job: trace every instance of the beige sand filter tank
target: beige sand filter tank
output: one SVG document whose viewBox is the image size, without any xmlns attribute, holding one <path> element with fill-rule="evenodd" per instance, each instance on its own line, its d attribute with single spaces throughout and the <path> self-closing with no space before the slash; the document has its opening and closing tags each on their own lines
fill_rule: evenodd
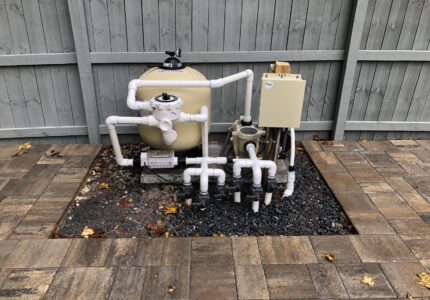
<svg viewBox="0 0 430 300">
<path fill-rule="evenodd" d="M 165 145 L 163 141 L 160 128 L 151 127 L 144 125 L 138 125 L 138 131 L 142 141 L 154 149 L 172 149 L 176 151 L 184 151 L 192 149 L 201 144 L 202 135 L 201 124 L 196 122 L 188 122 L 184 123 L 178 123 L 174 124 L 174 128 L 178 135 L 176 141 L 170 146 Z M 200 113 L 201 106 L 207 106 L 210 114 L 211 104 L 211 88 L 188 88 L 184 87 L 180 88 L 170 87 L 156 87 L 154 88 L 139 88 L 136 93 L 136 98 L 144 101 L 148 101 L 152 98 L 161 94 L 166 93 L 180 97 L 184 101 L 181 110 L 186 113 L 195 114 Z M 184 67 L 177 57 L 180 57 L 180 50 L 170 52 L 170 50 L 165 53 L 171 56 L 165 60 L 162 67 L 151 68 L 138 78 L 142 80 L 208 80 L 205 76 L 198 71 L 190 67 Z"/>
</svg>

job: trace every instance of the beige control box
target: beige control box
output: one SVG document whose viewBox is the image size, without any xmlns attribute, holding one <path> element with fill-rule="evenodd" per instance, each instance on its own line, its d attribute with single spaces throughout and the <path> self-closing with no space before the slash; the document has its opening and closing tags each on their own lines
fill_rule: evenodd
<svg viewBox="0 0 430 300">
<path fill-rule="evenodd" d="M 270 73 L 263 73 L 260 102 L 259 122 L 257 126 L 261 127 L 294 128 L 299 128 L 301 118 L 304 96 L 306 81 L 302 79 L 300 74 Z"/>
</svg>

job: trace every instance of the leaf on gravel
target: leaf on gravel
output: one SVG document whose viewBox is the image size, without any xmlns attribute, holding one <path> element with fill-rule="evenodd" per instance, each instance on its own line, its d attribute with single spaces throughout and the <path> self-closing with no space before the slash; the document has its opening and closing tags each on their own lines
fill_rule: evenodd
<svg viewBox="0 0 430 300">
<path fill-rule="evenodd" d="M 109 184 L 104 182 L 103 182 L 99 184 L 98 187 L 100 190 L 107 189 L 109 189 Z"/>
<path fill-rule="evenodd" d="M 89 226 L 85 226 L 81 234 L 82 237 L 86 239 L 90 238 L 88 237 L 94 234 L 94 230 L 93 229 L 88 227 Z"/>
<path fill-rule="evenodd" d="M 176 286 L 174 285 L 169 285 L 167 291 L 168 293 L 172 293 L 175 292 L 176 288 Z"/>
<path fill-rule="evenodd" d="M 11 157 L 21 156 L 27 153 L 32 147 L 31 142 L 26 142 L 28 143 L 20 144 L 18 147 L 18 151 Z"/>
<path fill-rule="evenodd" d="M 88 186 L 84 186 L 80 192 L 80 193 L 84 195 L 85 194 L 87 194 L 90 190 Z"/>
<path fill-rule="evenodd" d="M 364 274 L 360 282 L 364 284 L 366 284 L 371 287 L 373 287 L 375 284 L 375 282 L 373 278 L 367 274 Z"/>
<path fill-rule="evenodd" d="M 175 215 L 177 212 L 177 207 L 173 206 L 163 206 L 162 208 L 164 216 L 165 215 Z"/>
<path fill-rule="evenodd" d="M 417 275 L 420 278 L 418 282 L 417 283 L 422 285 L 430 289 L 430 273 L 422 272 Z"/>
<path fill-rule="evenodd" d="M 126 208 L 133 202 L 132 198 L 124 198 L 120 199 L 117 203 L 118 206 L 122 208 Z"/>
<path fill-rule="evenodd" d="M 327 261 L 330 261 L 328 262 L 332 263 L 337 259 L 335 255 L 331 253 L 327 253 L 325 256 Z"/>
<path fill-rule="evenodd" d="M 160 220 L 158 220 L 154 223 L 149 223 L 145 225 L 151 236 L 152 237 L 158 237 L 164 234 L 167 230 L 166 225 Z"/>
<path fill-rule="evenodd" d="M 222 233 L 216 233 L 212 234 L 212 237 L 224 237 L 226 236 Z"/>
</svg>

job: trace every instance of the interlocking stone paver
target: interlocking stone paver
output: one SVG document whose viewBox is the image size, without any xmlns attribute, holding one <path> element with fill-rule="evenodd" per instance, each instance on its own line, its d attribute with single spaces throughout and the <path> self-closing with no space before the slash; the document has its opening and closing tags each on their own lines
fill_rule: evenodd
<svg viewBox="0 0 430 300">
<path fill-rule="evenodd" d="M 60 268 L 57 272 L 45 296 L 46 299 L 86 299 L 90 300 L 99 299 L 105 299 L 108 297 L 115 273 L 115 268 L 107 268 L 93 267 L 91 268 Z"/>
<path fill-rule="evenodd" d="M 43 223 L 31 221 L 26 221 L 22 220 L 19 224 L 13 231 L 9 238 L 13 240 L 32 239 L 46 239 L 50 237 L 56 226 L 56 223 Z"/>
<path fill-rule="evenodd" d="M 235 267 L 237 290 L 239 299 L 269 299 L 269 294 L 266 283 L 264 272 L 262 265 L 236 265 Z"/>
<path fill-rule="evenodd" d="M 97 157 L 96 156 L 100 151 L 102 147 L 102 145 L 90 144 L 66 144 L 64 148 L 60 153 L 61 156 L 86 155 L 89 156 Z"/>
<path fill-rule="evenodd" d="M 359 183 L 379 182 L 383 182 L 384 180 L 374 169 L 367 171 L 350 171 L 350 173 L 355 180 Z"/>
<path fill-rule="evenodd" d="M 386 193 L 393 192 L 393 189 L 387 183 L 383 182 L 364 182 L 359 184 L 362 189 L 365 193 Z"/>
<path fill-rule="evenodd" d="M 330 264 L 313 264 L 308 266 L 309 272 L 312 279 L 314 285 L 320 297 L 325 298 L 348 298 L 348 295 L 343 285 L 335 266 Z"/>
<path fill-rule="evenodd" d="M 378 264 L 357 264 L 355 265 L 343 265 L 337 266 L 340 276 L 348 293 L 351 298 L 364 298 L 369 299 L 373 297 L 376 298 L 381 298 L 385 297 L 389 298 L 396 297 L 395 293 L 387 280 Z M 372 287 L 366 284 L 361 283 L 361 280 L 365 274 L 373 278 L 375 283 Z"/>
<path fill-rule="evenodd" d="M 430 212 L 430 203 L 425 199 L 408 183 L 401 177 L 387 177 L 386 180 L 396 191 L 398 193 L 399 193 L 403 200 L 405 200 L 409 205 L 412 208 L 417 212 L 423 213 Z"/>
<path fill-rule="evenodd" d="M 418 146 L 419 144 L 413 140 L 390 140 L 391 143 L 399 147 L 404 146 Z"/>
<path fill-rule="evenodd" d="M 3 281 L 0 290 L 0 297 L 4 299 L 6 298 L 21 299 L 42 299 L 53 279 L 56 272 L 55 268 L 45 269 L 14 269 Z"/>
<path fill-rule="evenodd" d="M 319 143 L 321 147 L 322 147 L 324 151 L 330 152 L 341 151 L 346 151 L 348 150 L 342 141 L 323 141 L 319 142 Z"/>
<path fill-rule="evenodd" d="M 418 143 L 425 148 L 429 150 L 430 150 L 430 140 L 416 140 L 417 144 Z"/>
<path fill-rule="evenodd" d="M 315 164 L 327 165 L 334 164 L 340 164 L 340 163 L 336 156 L 333 152 L 310 152 L 309 155 Z"/>
<path fill-rule="evenodd" d="M 120 267 L 117 271 L 115 277 L 109 297 L 110 300 L 117 299 L 137 300 L 141 299 L 142 290 L 145 278 L 145 267 L 129 267 L 131 268 Z"/>
<path fill-rule="evenodd" d="M 177 299 L 189 299 L 190 283 L 190 266 L 148 266 L 145 270 L 145 276 L 142 293 L 142 299 L 168 299 L 172 298 Z M 169 288 L 173 287 L 174 291 L 169 294 Z"/>
<path fill-rule="evenodd" d="M 328 184 L 331 190 L 335 193 L 353 193 L 360 192 L 362 191 L 360 187 L 357 183 L 349 173 L 326 173 L 328 174 L 323 174 L 323 176 L 325 180 Z"/>
<path fill-rule="evenodd" d="M 7 258 L 1 267 L 8 268 L 38 268 L 59 267 L 72 240 L 60 239 L 56 240 L 20 240 L 17 244 L 13 251 Z"/>
<path fill-rule="evenodd" d="M 366 214 L 369 215 L 379 215 L 379 212 L 375 205 L 369 200 L 368 196 L 364 193 L 335 193 L 336 198 L 349 217 L 354 216 Z"/>
<path fill-rule="evenodd" d="M 404 169 L 399 166 L 394 166 L 396 167 L 385 167 L 381 168 L 377 167 L 376 169 L 379 174 L 384 177 L 401 176 L 406 176 L 407 174 L 407 173 Z"/>
<path fill-rule="evenodd" d="M 317 163 L 315 164 L 320 173 L 324 174 L 327 173 L 347 173 L 347 169 L 341 164 L 340 163 L 334 164 L 319 164 Z"/>
<path fill-rule="evenodd" d="M 317 298 L 318 294 L 314 286 L 308 270 L 305 265 L 285 265 L 280 264 L 276 265 L 264 265 L 264 269 L 270 298 L 275 299 L 291 298 L 295 299 L 304 298 Z"/>
<path fill-rule="evenodd" d="M 74 155 L 72 156 L 67 156 L 65 161 L 64 166 L 66 168 L 89 168 L 92 164 L 94 160 L 94 158 L 93 156 L 85 155 Z"/>
<path fill-rule="evenodd" d="M 2 190 L 2 193 L 9 196 L 38 196 L 42 194 L 48 185 L 51 181 L 51 178 L 43 178 L 23 179 L 10 179 L 9 181 Z"/>
<path fill-rule="evenodd" d="M 430 163 L 430 151 L 425 149 L 417 149 L 410 151 L 415 154 L 416 157 L 420 160 L 425 163 Z"/>
<path fill-rule="evenodd" d="M 140 239 L 138 245 L 135 258 L 135 266 L 169 266 L 190 265 L 190 258 L 191 240 L 187 238 L 174 238 L 172 239 Z"/>
<path fill-rule="evenodd" d="M 363 152 L 364 157 L 370 162 L 370 164 L 376 168 L 393 168 L 398 167 L 398 166 L 390 156 L 384 152 Z"/>
<path fill-rule="evenodd" d="M 191 243 L 191 260 L 192 264 L 220 265 L 223 264 L 233 264 L 233 256 L 232 251 L 231 242 L 230 238 L 192 238 Z"/>
<path fill-rule="evenodd" d="M 260 250 L 261 260 L 263 264 L 302 264 L 317 263 L 317 259 L 312 248 L 309 238 L 304 236 L 296 237 L 291 236 L 287 237 L 280 237 L 265 236 L 261 237 L 258 237 L 258 245 Z"/>
<path fill-rule="evenodd" d="M 6 259 L 15 247 L 17 243 L 17 241 L 11 240 L 0 240 L 0 267 Z"/>
<path fill-rule="evenodd" d="M 417 260 L 400 238 L 396 235 L 360 235 L 356 236 L 349 236 L 349 238 L 360 259 L 365 263 L 376 262 L 413 262 Z"/>
<path fill-rule="evenodd" d="M 355 141 L 348 141 L 344 140 L 343 143 L 349 151 L 364 151 L 365 149 L 361 146 L 359 142 Z"/>
<path fill-rule="evenodd" d="M 366 151 L 373 152 L 393 151 L 397 150 L 398 148 L 394 145 L 388 141 L 359 141 L 360 145 L 364 147 Z"/>
<path fill-rule="evenodd" d="M 410 176 L 405 178 L 407 182 L 429 201 L 430 201 L 430 175 L 426 175 L 428 176 L 414 177 Z"/>
<path fill-rule="evenodd" d="M 73 239 L 69 248 L 62 262 L 61 267 L 100 267 L 104 266 L 108 253 L 112 243 L 112 239 Z"/>
<path fill-rule="evenodd" d="M 411 235 L 402 235 L 401 237 L 404 242 L 407 246 L 421 263 L 426 266 L 430 267 L 430 235 L 423 236 Z"/>
<path fill-rule="evenodd" d="M 109 251 L 106 258 L 105 265 L 107 267 L 112 267 L 119 266 L 123 267 L 132 266 L 134 263 L 134 259 L 138 243 L 137 239 L 126 239 L 123 238 L 119 239 L 115 239 L 113 240 Z"/>
<path fill-rule="evenodd" d="M 429 174 L 417 164 L 400 164 L 401 167 L 407 172 L 407 176 L 417 177 L 428 176 L 429 176 Z"/>
<path fill-rule="evenodd" d="M 0 206 L 0 215 L 3 216 L 9 216 L 13 215 L 20 216 L 25 216 L 32 207 L 35 202 L 36 202 L 37 198 L 38 197 L 22 196 L 7 196 L 1 201 Z"/>
<path fill-rule="evenodd" d="M 36 155 L 30 155 L 30 152 L 25 155 L 13 158 L 8 161 L 0 170 L 0 178 L 22 178 L 32 167 L 38 160 L 40 156 Z"/>
<path fill-rule="evenodd" d="M 395 234 L 395 232 L 385 219 L 381 214 L 363 214 L 359 215 L 354 215 L 348 216 L 356 229 L 360 235 L 363 234 Z"/>
<path fill-rule="evenodd" d="M 65 179 L 67 180 L 57 181 L 51 181 L 51 182 L 46 188 L 42 196 L 43 197 L 59 198 L 70 197 L 70 198 L 76 193 L 78 189 L 81 184 L 80 182 L 73 182 L 69 180 Z"/>
<path fill-rule="evenodd" d="M 417 284 L 417 274 L 426 271 L 421 264 L 417 263 L 382 263 L 381 266 L 384 273 L 386 277 L 397 294 L 399 298 L 405 298 L 408 294 L 414 297 L 430 297 L 430 289 L 428 289 L 422 285 Z"/>
<path fill-rule="evenodd" d="M 237 299 L 235 275 L 233 265 L 220 265 L 192 264 L 191 267 L 190 295 L 190 299 Z"/>
<path fill-rule="evenodd" d="M 336 258 L 333 264 L 348 264 L 359 263 L 360 260 L 352 246 L 349 240 L 346 236 L 311 236 L 310 238 L 311 242 L 319 263 L 328 264 L 332 264 L 326 258 L 327 253 L 333 254 Z"/>
<path fill-rule="evenodd" d="M 423 162 L 421 160 L 416 157 L 413 153 L 404 151 L 402 152 L 387 152 L 393 160 L 400 164 L 410 164 Z"/>
<path fill-rule="evenodd" d="M 338 158 L 342 163 L 343 164 L 347 166 L 350 165 L 358 165 L 367 164 L 367 162 L 362 155 L 358 152 L 337 152 L 336 155 Z"/>
<path fill-rule="evenodd" d="M 235 265 L 257 265 L 261 264 L 261 260 L 256 237 L 233 237 L 232 240 L 233 253 L 234 261 Z"/>
<path fill-rule="evenodd" d="M 306 151 L 307 152 L 315 152 L 322 151 L 322 149 L 318 142 L 316 141 L 302 141 L 302 144 Z"/>
<path fill-rule="evenodd" d="M 86 168 L 60 168 L 54 177 L 54 180 L 61 180 L 59 179 L 66 180 L 76 179 L 79 180 L 83 180 L 87 173 L 88 169 Z"/>
<path fill-rule="evenodd" d="M 371 198 L 371 200 L 384 216 L 387 219 L 394 219 L 406 217 L 419 217 L 396 193 L 371 193 L 367 195 Z"/>
<path fill-rule="evenodd" d="M 2 240 L 6 239 L 11 235 L 22 219 L 22 216 L 13 215 L 1 216 L 0 214 L 0 240 Z"/>
<path fill-rule="evenodd" d="M 394 230 L 400 235 L 430 235 L 430 225 L 426 224 L 420 217 L 416 217 L 414 218 L 401 218 L 397 219 L 389 220 L 388 221 Z"/>
</svg>

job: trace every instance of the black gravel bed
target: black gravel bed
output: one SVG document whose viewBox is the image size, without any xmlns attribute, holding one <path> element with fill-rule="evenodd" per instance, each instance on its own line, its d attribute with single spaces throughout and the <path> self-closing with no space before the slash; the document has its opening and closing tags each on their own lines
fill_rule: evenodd
<svg viewBox="0 0 430 300">
<path fill-rule="evenodd" d="M 64 215 L 55 236 L 69 238 L 81 237 L 81 233 L 86 226 L 95 232 L 88 237 L 137 237 L 178 236 L 182 237 L 193 236 L 210 236 L 313 235 L 331 235 L 354 234 L 355 230 L 307 154 L 300 147 L 296 157 L 296 174 L 295 191 L 292 197 L 281 199 L 284 185 L 280 185 L 278 190 L 274 192 L 274 198 L 269 206 L 261 204 L 259 213 L 253 213 L 242 192 L 242 204 L 233 203 L 232 194 L 226 200 L 211 200 L 205 209 L 189 207 L 177 199 L 176 195 L 181 186 L 168 184 L 145 186 L 140 183 L 141 170 L 134 168 L 122 168 L 116 165 L 111 147 L 106 145 L 98 156 L 86 181 Z M 145 146 L 129 144 L 122 147 L 126 157 L 131 157 L 142 150 Z M 167 215 L 169 209 L 174 211 Z"/>
</svg>

